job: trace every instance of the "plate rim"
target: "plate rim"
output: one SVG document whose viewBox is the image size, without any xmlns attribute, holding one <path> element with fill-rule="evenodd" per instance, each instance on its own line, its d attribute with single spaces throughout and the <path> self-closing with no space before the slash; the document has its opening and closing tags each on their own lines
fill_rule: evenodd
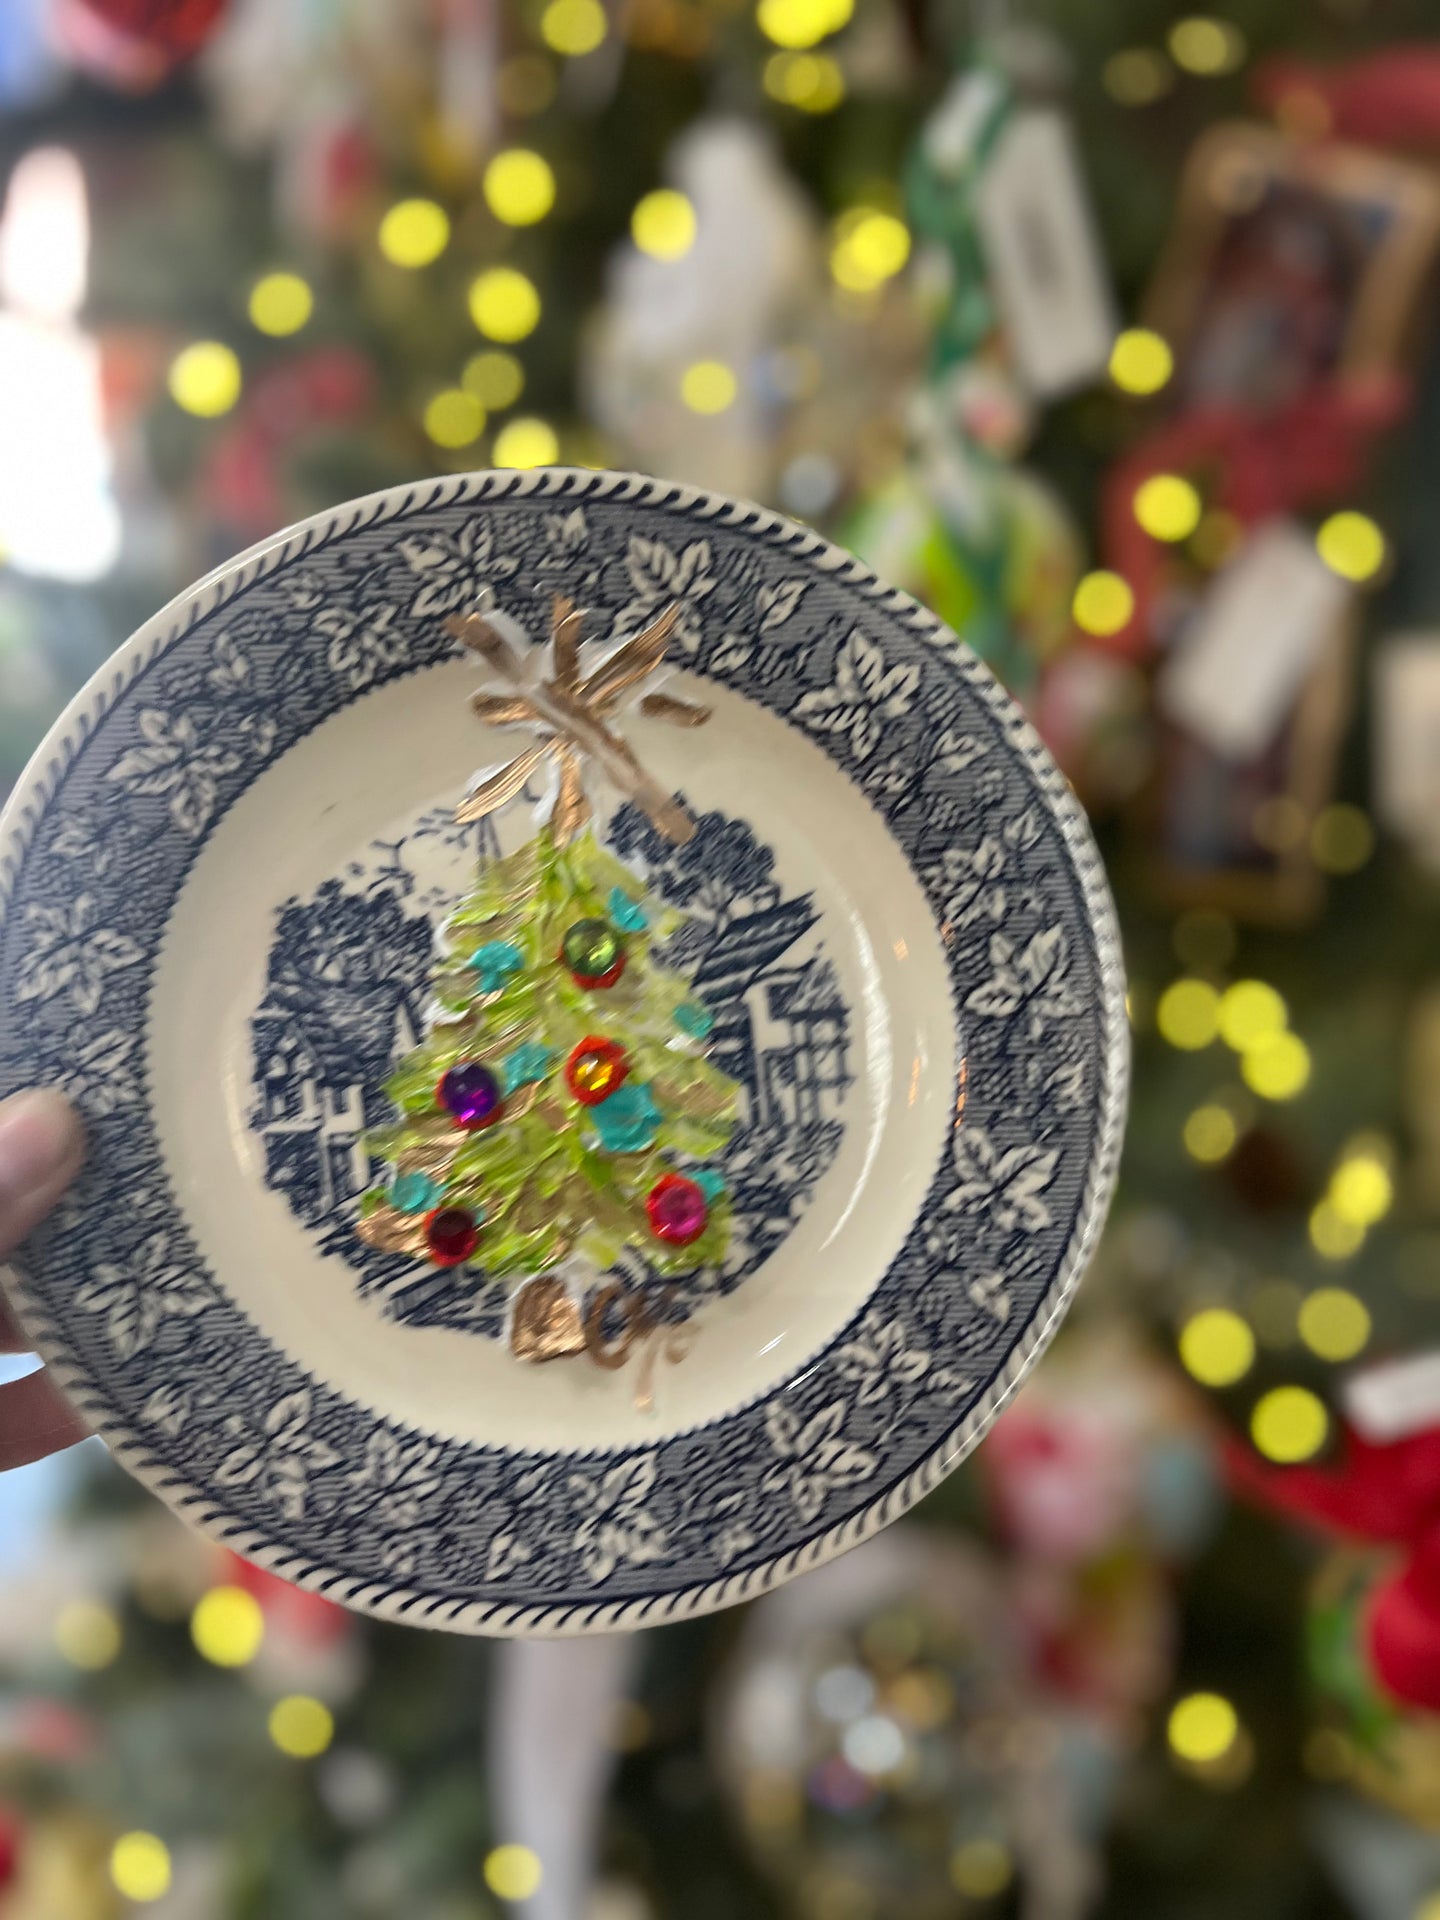
<svg viewBox="0 0 1440 1920">
<path fill-rule="evenodd" d="M 443 1599 L 390 1581 L 356 1578 L 322 1566 L 236 1519 L 152 1452 L 146 1439 L 90 1385 L 25 1276 L 23 1245 L 8 1290 L 23 1329 L 65 1393 L 124 1468 L 185 1522 L 228 1549 L 294 1583 L 379 1619 L 494 1637 L 558 1637 L 629 1630 L 707 1614 L 749 1599 L 829 1560 L 883 1529 L 939 1484 L 973 1449 L 1044 1352 L 1066 1312 L 1098 1242 L 1116 1185 L 1127 1107 L 1131 1048 L 1118 920 L 1103 862 L 1080 802 L 1024 712 L 960 636 L 912 596 L 885 583 L 857 556 L 786 516 L 747 500 L 631 472 L 553 466 L 525 470 L 483 469 L 385 488 L 332 506 L 256 542 L 180 591 L 130 635 L 74 695 L 33 752 L 0 814 L 0 927 L 30 844 L 61 779 L 100 722 L 144 669 L 235 595 L 316 545 L 406 514 L 443 506 L 520 498 L 611 499 L 743 528 L 879 603 L 929 645 L 941 647 L 969 688 L 991 711 L 1010 749 L 1022 760 L 1065 845 L 1095 944 L 1102 1035 L 1099 1116 L 1079 1206 L 1064 1254 L 1024 1336 L 967 1414 L 897 1482 L 841 1522 L 737 1574 L 653 1594 L 591 1604 Z"/>
</svg>

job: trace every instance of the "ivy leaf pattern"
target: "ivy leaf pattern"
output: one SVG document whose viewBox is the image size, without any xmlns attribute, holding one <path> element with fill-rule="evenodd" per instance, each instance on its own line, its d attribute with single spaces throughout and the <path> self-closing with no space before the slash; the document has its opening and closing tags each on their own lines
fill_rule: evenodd
<svg viewBox="0 0 1440 1920">
<path fill-rule="evenodd" d="M 633 594 L 616 618 L 616 637 L 627 635 L 645 626 L 664 605 L 679 603 L 679 616 L 672 634 L 672 645 L 677 653 L 694 654 L 701 644 L 703 604 L 716 588 L 711 544 L 705 539 L 697 539 L 676 550 L 661 540 L 632 534 L 627 545 L 626 568 Z"/>
<path fill-rule="evenodd" d="M 657 1477 L 654 1453 L 637 1456 L 598 1474 L 578 1473 L 568 1478 L 572 1507 L 579 1520 L 570 1542 L 586 1578 L 596 1585 L 609 1577 L 619 1565 L 640 1566 L 665 1559 L 667 1551 L 666 1530 L 644 1505 Z"/>
<path fill-rule="evenodd" d="M 122 1106 L 138 1102 L 140 1090 L 133 1057 L 137 1046 L 135 1037 L 115 1028 L 85 1035 L 69 1057 L 56 1083 L 92 1118 L 103 1118 Z"/>
<path fill-rule="evenodd" d="M 868 760 L 881 736 L 883 721 L 904 716 L 910 709 L 919 686 L 920 670 L 915 662 L 886 667 L 882 648 L 856 627 L 849 634 L 837 656 L 834 682 L 829 686 L 804 693 L 795 707 L 796 717 L 816 732 L 846 734 L 857 760 Z"/>
<path fill-rule="evenodd" d="M 1051 1215 L 1043 1196 L 1054 1176 L 1059 1158 L 1058 1150 L 1025 1143 L 1007 1148 L 997 1147 L 984 1127 L 967 1124 L 954 1136 L 953 1161 L 960 1181 L 943 1202 L 947 1211 L 990 1215 L 1001 1232 L 1039 1233 L 1050 1225 Z"/>
<path fill-rule="evenodd" d="M 214 1474 L 218 1485 L 229 1488 L 254 1487 L 263 1498 L 273 1503 L 287 1520 L 296 1521 L 304 1516 L 314 1497 L 313 1478 L 340 1464 L 340 1455 L 311 1431 L 314 1392 L 307 1386 L 279 1399 L 265 1414 L 257 1431 L 241 1414 L 229 1415 L 221 1430 L 230 1450 Z"/>
<path fill-rule="evenodd" d="M 788 1497 L 798 1518 L 807 1525 L 815 1523 L 832 1493 L 858 1485 L 874 1475 L 879 1461 L 871 1451 L 848 1440 L 845 1434 L 846 1402 L 838 1398 L 803 1424 L 781 1396 L 766 1408 L 766 1433 L 776 1462 L 761 1484 L 767 1493 Z"/>
<path fill-rule="evenodd" d="M 871 1309 L 864 1317 L 855 1338 L 837 1351 L 837 1367 L 840 1377 L 856 1386 L 855 1406 L 862 1408 L 889 1401 L 893 1395 L 901 1398 L 925 1376 L 931 1364 L 928 1351 L 908 1345 L 910 1333 L 906 1323 Z"/>
<path fill-rule="evenodd" d="M 203 1276 L 171 1256 L 169 1232 L 163 1229 L 151 1234 L 121 1263 L 100 1263 L 76 1291 L 75 1302 L 79 1310 L 99 1316 L 116 1359 L 127 1362 L 149 1347 L 164 1317 L 192 1318 L 216 1302 L 217 1297 Z"/>
<path fill-rule="evenodd" d="M 138 725 L 145 744 L 129 749 L 108 771 L 106 777 L 133 795 L 168 795 L 170 816 L 186 838 L 199 839 L 217 805 L 220 779 L 241 767 L 243 757 L 231 744 L 206 739 L 196 715 L 183 711 L 173 715 L 151 708 L 139 714 Z"/>
<path fill-rule="evenodd" d="M 493 521 L 487 516 L 474 515 L 452 532 L 438 529 L 402 538 L 398 545 L 407 567 L 420 583 L 408 606 L 411 619 L 435 619 L 459 611 L 468 611 L 488 602 L 494 586 L 513 577 L 520 563 L 513 555 L 495 553 Z"/>
<path fill-rule="evenodd" d="M 27 943 L 16 974 L 15 997 L 19 1002 L 48 1001 L 64 992 L 77 1014 L 89 1018 L 99 1009 L 109 972 L 136 965 L 143 957 L 142 949 L 131 937 L 93 924 L 97 905 L 91 894 L 80 894 L 69 907 L 28 904 L 23 917 Z"/>
<path fill-rule="evenodd" d="M 991 978 L 972 990 L 965 1002 L 967 1009 L 983 1017 L 1009 1019 L 1024 1011 L 1028 1013 L 1031 1038 L 1039 1038 L 1048 1020 L 1073 1018 L 1083 1011 L 1084 1002 L 1070 977 L 1070 950 L 1066 931 L 1058 925 L 1035 934 L 1021 951 L 1004 933 L 993 934 L 990 945 Z"/>
<path fill-rule="evenodd" d="M 371 609 L 326 608 L 315 619 L 316 630 L 327 636 L 326 659 L 331 668 L 357 690 L 371 685 L 386 669 L 403 663 L 408 652 L 403 631 L 394 627 L 395 606 L 386 605 Z"/>
</svg>

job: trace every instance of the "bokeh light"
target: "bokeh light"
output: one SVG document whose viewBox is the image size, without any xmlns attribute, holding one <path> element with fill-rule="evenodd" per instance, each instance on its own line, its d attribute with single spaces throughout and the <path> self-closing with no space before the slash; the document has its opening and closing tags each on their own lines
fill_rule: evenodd
<svg viewBox="0 0 1440 1920">
<path fill-rule="evenodd" d="M 1010 1884 L 1014 1871 L 1012 1858 L 1007 1848 L 998 1839 L 978 1837 L 964 1842 L 953 1852 L 950 1862 L 950 1880 L 955 1890 L 968 1900 L 991 1900 Z"/>
<path fill-rule="evenodd" d="M 488 411 L 506 408 L 518 400 L 524 389 L 524 370 L 519 360 L 510 353 L 496 349 L 480 351 L 467 361 L 462 374 L 462 384 L 466 392 L 471 395 Z"/>
<path fill-rule="evenodd" d="M 853 0 L 759 0 L 755 16 L 762 32 L 777 46 L 792 51 L 812 48 L 829 35 L 840 30 L 848 23 L 853 13 Z"/>
<path fill-rule="evenodd" d="M 311 288 L 300 275 L 286 271 L 276 271 L 263 276 L 252 288 L 248 305 L 250 321 L 260 332 L 277 337 L 289 336 L 304 327 L 313 313 L 314 299 Z"/>
<path fill-rule="evenodd" d="M 1383 535 L 1373 520 L 1361 513 L 1347 510 L 1332 515 L 1321 524 L 1316 537 L 1316 547 L 1322 561 L 1339 576 L 1354 583 L 1362 583 L 1372 578 L 1380 571 L 1386 557 L 1386 543 Z"/>
<path fill-rule="evenodd" d="M 1331 1177 L 1328 1196 L 1330 1203 L 1340 1216 L 1363 1227 L 1374 1225 L 1389 1211 L 1393 1201 L 1393 1180 L 1388 1166 L 1377 1154 L 1357 1151 L 1343 1158 Z"/>
<path fill-rule="evenodd" d="M 824 52 L 777 52 L 766 61 L 762 78 L 764 89 L 771 98 L 811 114 L 830 112 L 844 100 L 846 90 L 843 71 L 836 59 Z"/>
<path fill-rule="evenodd" d="M 724 362 L 712 359 L 695 362 L 683 372 L 680 389 L 683 402 L 691 411 L 704 415 L 713 415 L 723 412 L 733 404 L 739 388 L 734 371 Z"/>
<path fill-rule="evenodd" d="M 468 300 L 471 317 L 478 330 L 487 337 L 502 344 L 513 344 L 525 338 L 534 331 L 541 314 L 541 299 L 532 281 L 517 269 L 497 266 L 484 270 L 470 285 Z"/>
<path fill-rule="evenodd" d="M 1268 1100 L 1279 1102 L 1295 1098 L 1303 1091 L 1311 1076 L 1311 1060 L 1308 1047 L 1296 1036 L 1286 1031 L 1271 1036 L 1246 1050 L 1241 1059 L 1241 1076 L 1251 1090 Z"/>
<path fill-rule="evenodd" d="M 526 1846 L 510 1843 L 493 1848 L 485 1857 L 483 1870 L 486 1886 L 501 1900 L 518 1901 L 530 1899 L 539 1889 L 543 1877 L 541 1863 L 537 1854 Z"/>
<path fill-rule="evenodd" d="M 449 388 L 435 394 L 426 405 L 423 417 L 424 430 L 434 444 L 448 450 L 459 449 L 474 443 L 483 431 L 487 414 L 478 399 L 465 388 Z"/>
<path fill-rule="evenodd" d="M 1313 1457 L 1324 1445 L 1329 1429 L 1329 1417 L 1323 1402 L 1311 1391 L 1300 1386 L 1288 1385 L 1274 1388 L 1262 1396 L 1252 1411 L 1250 1429 L 1255 1448 L 1266 1458 L 1278 1464 L 1294 1464 Z"/>
<path fill-rule="evenodd" d="M 1322 809 L 1316 817 L 1310 834 L 1311 854 L 1322 871 L 1336 875 L 1346 875 L 1357 871 L 1367 863 L 1374 851 L 1375 837 L 1373 825 L 1362 809 L 1348 803 L 1336 803 Z"/>
<path fill-rule="evenodd" d="M 239 359 L 231 348 L 217 341 L 198 341 L 184 348 L 171 363 L 168 378 L 169 391 L 176 404 L 190 414 L 203 418 L 219 417 L 234 407 L 242 391 L 242 374 Z"/>
<path fill-rule="evenodd" d="M 1121 332 L 1114 343 L 1109 360 L 1109 372 L 1112 382 L 1123 392 L 1137 396 L 1148 396 L 1160 391 L 1171 378 L 1174 363 L 1172 351 L 1163 337 L 1149 328 L 1133 328 Z"/>
<path fill-rule="evenodd" d="M 1077 626 L 1083 631 L 1097 637 L 1109 637 L 1121 631 L 1133 616 L 1135 604 L 1133 592 L 1126 580 L 1114 572 L 1101 569 L 1084 575 L 1076 586 L 1072 602 L 1072 615 Z"/>
<path fill-rule="evenodd" d="M 1201 1310 L 1186 1321 L 1179 1335 L 1178 1348 L 1181 1361 L 1187 1372 L 1201 1384 L 1214 1388 L 1226 1387 L 1243 1378 L 1253 1365 L 1256 1348 L 1255 1337 L 1249 1324 L 1234 1310 L 1216 1307 Z"/>
<path fill-rule="evenodd" d="M 391 206 L 382 219 L 378 231 L 378 243 L 381 253 L 394 265 L 413 270 L 429 265 L 444 252 L 450 237 L 450 220 L 444 209 L 431 199 L 410 198 Z"/>
<path fill-rule="evenodd" d="M 1211 1763 L 1219 1759 L 1230 1749 L 1239 1732 L 1239 1720 L 1233 1705 L 1221 1695 L 1209 1691 L 1193 1693 L 1176 1702 L 1167 1719 L 1167 1739 L 1172 1752 L 1182 1761 L 1196 1765 Z"/>
<path fill-rule="evenodd" d="M 1181 542 L 1192 534 L 1201 519 L 1202 505 L 1198 492 L 1188 480 L 1173 474 L 1157 474 L 1150 477 L 1137 488 L 1133 503 L 1135 518 L 1144 531 L 1155 539 L 1168 542 Z"/>
<path fill-rule="evenodd" d="M 55 1644 L 62 1657 L 73 1666 L 86 1671 L 98 1671 L 112 1664 L 120 1652 L 123 1642 L 121 1623 L 113 1608 L 99 1601 L 81 1600 L 64 1605 L 56 1619 L 54 1629 Z"/>
<path fill-rule="evenodd" d="M 556 52 L 569 57 L 577 57 L 591 52 L 601 45 L 607 34 L 607 21 L 604 9 L 598 0 L 549 0 L 540 20 L 540 34 L 546 45 Z"/>
<path fill-rule="evenodd" d="M 1219 1033 L 1220 995 L 1210 983 L 1198 978 L 1186 977 L 1172 983 L 1162 994 L 1156 1010 L 1156 1023 L 1162 1037 L 1171 1045 L 1181 1050 L 1198 1051 L 1210 1045 Z"/>
<path fill-rule="evenodd" d="M 1222 1162 L 1232 1151 L 1237 1138 L 1237 1126 L 1234 1118 L 1227 1108 L 1216 1104 L 1206 1104 L 1194 1110 L 1185 1120 L 1182 1137 L 1187 1153 L 1200 1164 L 1213 1165 Z"/>
<path fill-rule="evenodd" d="M 559 456 L 558 438 L 553 428 L 542 419 L 528 416 L 516 418 L 505 425 L 496 436 L 493 449 L 493 464 L 500 468 L 527 469 L 554 464 Z"/>
<path fill-rule="evenodd" d="M 1347 1362 L 1360 1354 L 1368 1343 L 1372 1328 L 1371 1315 L 1361 1300 L 1347 1289 L 1326 1286 L 1310 1294 L 1302 1304 L 1298 1319 L 1300 1339 L 1318 1358 L 1335 1363 Z"/>
<path fill-rule="evenodd" d="M 1170 91 L 1174 84 L 1174 71 L 1167 57 L 1157 49 L 1145 48 L 1121 49 L 1107 60 L 1102 70 L 1102 84 L 1109 95 L 1120 105 L 1138 107 L 1152 104 Z"/>
<path fill-rule="evenodd" d="M 631 219 L 632 236 L 639 250 L 656 259 L 670 262 L 682 258 L 693 246 L 697 229 L 695 210 L 689 198 L 679 191 L 661 188 L 646 194 L 634 208 Z"/>
<path fill-rule="evenodd" d="M 334 1720 L 330 1709 L 322 1702 L 310 1696 L 292 1695 L 277 1701 L 269 1716 L 268 1729 L 272 1741 L 280 1751 L 293 1758 L 308 1759 L 317 1757 L 326 1751 L 333 1740 Z"/>
<path fill-rule="evenodd" d="M 1288 1016 L 1285 1001 L 1273 987 L 1259 980 L 1245 979 L 1234 983 L 1226 989 L 1221 997 L 1219 1012 L 1219 1032 L 1226 1044 L 1236 1051 L 1242 1053 L 1285 1029 Z"/>
<path fill-rule="evenodd" d="M 171 1855 L 163 1841 L 153 1834 L 141 1830 L 122 1834 L 113 1845 L 110 1858 L 111 1877 L 122 1897 L 135 1902 L 151 1902 L 162 1898 L 168 1892 L 172 1877 Z"/>
<path fill-rule="evenodd" d="M 1308 1234 L 1312 1247 L 1323 1258 L 1334 1261 L 1346 1260 L 1358 1252 L 1365 1238 L 1365 1226 L 1341 1214 L 1327 1195 L 1312 1209 L 1308 1223 Z"/>
<path fill-rule="evenodd" d="M 911 241 L 907 227 L 897 216 L 870 207 L 852 208 L 836 222 L 836 235 L 830 258 L 831 272 L 838 285 L 851 292 L 869 292 L 877 289 L 901 270 L 909 257 Z"/>
<path fill-rule="evenodd" d="M 240 1667 L 255 1659 L 263 1642 L 265 1627 L 263 1612 L 257 1600 L 244 1589 L 233 1586 L 219 1586 L 206 1593 L 196 1605 L 191 1618 L 191 1633 L 194 1644 L 205 1659 L 220 1667 Z"/>
<path fill-rule="evenodd" d="M 1229 22 L 1206 16 L 1190 16 L 1179 21 L 1171 28 L 1168 38 L 1169 51 L 1176 64 L 1189 73 L 1208 77 L 1235 71 L 1246 57 L 1246 45 L 1243 35 Z"/>
<path fill-rule="evenodd" d="M 500 151 L 490 159 L 483 174 L 482 189 L 487 205 L 498 220 L 510 226 L 527 226 L 542 220 L 554 205 L 556 194 L 555 176 L 549 164 L 540 154 L 524 147 Z"/>
</svg>

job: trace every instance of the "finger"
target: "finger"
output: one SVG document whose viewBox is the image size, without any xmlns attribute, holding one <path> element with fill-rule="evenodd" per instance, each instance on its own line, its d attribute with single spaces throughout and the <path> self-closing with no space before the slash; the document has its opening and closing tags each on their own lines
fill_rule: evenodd
<svg viewBox="0 0 1440 1920">
<path fill-rule="evenodd" d="M 0 1353 L 25 1353 L 32 1350 L 33 1344 L 27 1337 L 8 1301 L 0 1289 Z"/>
<path fill-rule="evenodd" d="M 64 1097 L 50 1089 L 30 1089 L 0 1102 L 0 1256 L 14 1248 L 51 1209 L 79 1168 L 84 1152 L 83 1130 L 76 1111 Z"/>
<path fill-rule="evenodd" d="M 25 1465 L 88 1438 L 89 1429 L 63 1398 L 45 1369 L 41 1369 L 0 1387 L 0 1472 Z"/>
</svg>

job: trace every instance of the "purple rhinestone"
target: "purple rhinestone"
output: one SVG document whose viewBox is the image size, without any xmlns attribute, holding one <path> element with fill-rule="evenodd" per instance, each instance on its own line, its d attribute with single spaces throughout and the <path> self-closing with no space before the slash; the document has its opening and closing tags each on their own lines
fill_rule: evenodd
<svg viewBox="0 0 1440 1920">
<path fill-rule="evenodd" d="M 471 1129 L 485 1128 L 499 1117 L 502 1105 L 502 1089 L 498 1078 L 484 1065 L 472 1061 L 454 1065 L 441 1079 L 438 1091 L 440 1103 L 451 1112 L 462 1126 Z"/>
</svg>

